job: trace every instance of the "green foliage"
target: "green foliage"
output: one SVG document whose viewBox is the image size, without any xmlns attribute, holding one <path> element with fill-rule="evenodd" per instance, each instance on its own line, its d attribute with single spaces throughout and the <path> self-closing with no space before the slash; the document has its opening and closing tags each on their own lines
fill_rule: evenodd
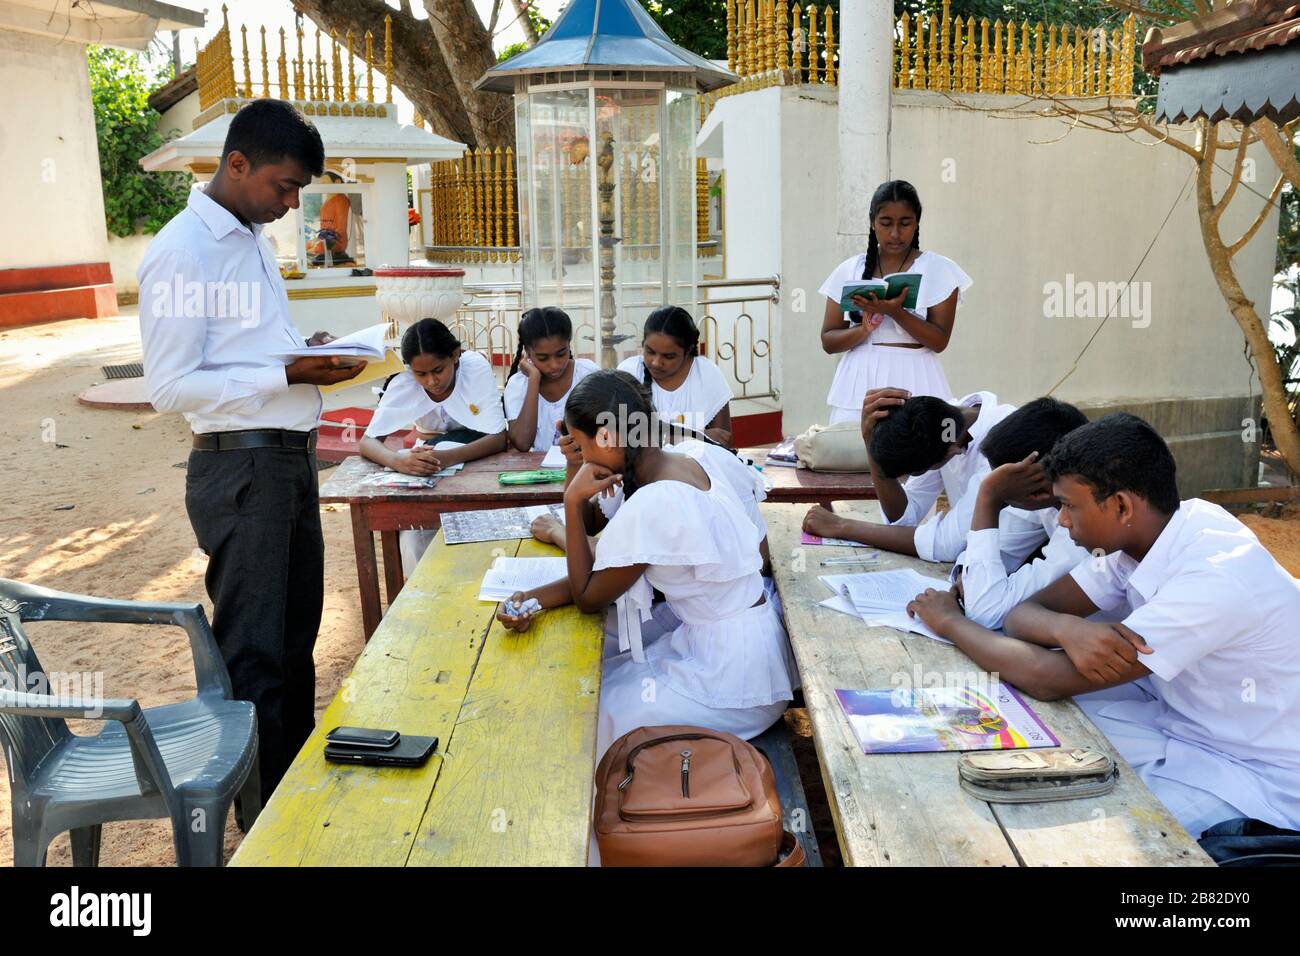
<svg viewBox="0 0 1300 956">
<path fill-rule="evenodd" d="M 155 233 L 185 206 L 192 177 L 187 173 L 146 173 L 139 165 L 139 160 L 167 141 L 156 129 L 159 113 L 147 105 L 149 93 L 170 79 L 170 67 L 160 72 L 160 79 L 151 83 L 136 55 L 115 49 L 91 46 L 86 50 L 96 128 L 106 223 L 110 234 L 125 237 L 140 231 Z"/>
<path fill-rule="evenodd" d="M 530 48 L 530 43 L 523 41 L 506 45 L 498 54 L 497 59 L 498 64 Z"/>
</svg>

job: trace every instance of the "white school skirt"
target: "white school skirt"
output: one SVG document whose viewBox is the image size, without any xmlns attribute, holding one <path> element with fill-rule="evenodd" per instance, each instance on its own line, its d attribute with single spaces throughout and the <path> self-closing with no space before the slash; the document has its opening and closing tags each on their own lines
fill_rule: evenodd
<svg viewBox="0 0 1300 956">
<path fill-rule="evenodd" d="M 928 348 L 915 349 L 873 344 L 869 342 L 849 351 L 842 356 L 827 397 L 827 403 L 830 407 L 830 423 L 860 420 L 863 401 L 868 390 L 889 387 L 905 389 L 912 395 L 930 395 L 952 402 L 953 395 L 937 353 Z"/>
</svg>

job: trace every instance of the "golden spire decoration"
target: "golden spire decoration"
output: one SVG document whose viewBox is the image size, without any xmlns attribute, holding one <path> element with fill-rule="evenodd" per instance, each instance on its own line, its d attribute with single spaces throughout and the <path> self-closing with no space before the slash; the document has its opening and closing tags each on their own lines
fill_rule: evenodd
<svg viewBox="0 0 1300 956">
<path fill-rule="evenodd" d="M 392 103 L 392 18 L 390 14 L 385 16 L 385 66 L 384 70 L 386 83 L 386 103 Z"/>
<path fill-rule="evenodd" d="M 373 103 L 374 99 L 373 70 L 373 36 L 372 31 L 367 30 L 365 34 L 366 83 L 367 91 L 367 101 Z"/>
</svg>

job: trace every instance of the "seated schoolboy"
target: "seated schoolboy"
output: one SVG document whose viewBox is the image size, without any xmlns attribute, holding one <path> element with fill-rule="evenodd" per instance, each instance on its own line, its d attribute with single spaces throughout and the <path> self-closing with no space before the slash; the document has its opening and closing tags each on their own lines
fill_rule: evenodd
<svg viewBox="0 0 1300 956">
<path fill-rule="evenodd" d="M 846 539 L 935 562 L 955 560 L 964 548 L 978 482 L 990 469 L 980 445 L 990 429 L 1014 411 L 1014 406 L 999 404 L 993 392 L 972 392 L 953 405 L 933 396 L 911 396 L 903 389 L 883 388 L 868 391 L 863 404 L 862 433 L 867 447 L 872 479 L 887 525 L 842 517 L 819 505 L 812 507 L 804 519 L 803 530 L 814 535 Z M 942 514 L 930 514 L 941 491 L 947 494 L 950 509 Z"/>
<path fill-rule="evenodd" d="M 1089 421 L 1075 406 L 1046 396 L 1026 403 L 989 431 L 981 446 L 992 470 L 984 476 L 974 497 L 971 524 L 964 551 L 954 564 L 953 573 L 967 618 L 991 629 L 1000 629 L 1008 611 L 1088 558 L 1088 552 L 1073 542 L 1068 529 L 1058 525 L 1058 506 L 1042 463 L 1059 439 Z"/>
<path fill-rule="evenodd" d="M 1248 528 L 1222 508 L 1197 498 L 1179 502 L 1173 456 L 1150 425 L 1129 414 L 1114 414 L 1079 428 L 1062 439 L 1044 464 L 1061 504 L 1060 521 L 1093 556 L 1007 615 L 1002 636 L 967 620 L 951 592 L 927 590 L 908 607 L 980 665 L 1043 701 L 1081 694 L 1077 702 L 1193 837 L 1223 820 L 1246 817 L 1287 829 L 1300 829 L 1300 583 L 1283 569 Z M 1132 610 L 1120 623 L 1089 621 L 1087 615 L 1126 603 Z"/>
</svg>

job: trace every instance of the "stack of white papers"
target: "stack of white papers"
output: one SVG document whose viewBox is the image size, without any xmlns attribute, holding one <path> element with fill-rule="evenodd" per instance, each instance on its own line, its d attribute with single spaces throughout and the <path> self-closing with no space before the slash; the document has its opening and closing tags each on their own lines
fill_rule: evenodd
<svg viewBox="0 0 1300 956">
<path fill-rule="evenodd" d="M 915 596 L 928 588 L 948 588 L 947 580 L 926 576 L 912 569 L 819 576 L 821 580 L 834 593 L 834 597 L 819 603 L 823 607 L 856 616 L 871 626 L 886 626 L 923 635 L 945 643 L 952 643 L 935 633 L 919 618 L 909 617 L 906 607 Z"/>
<path fill-rule="evenodd" d="M 385 349 L 385 337 L 388 327 L 387 323 L 380 323 L 351 334 L 337 338 L 323 345 L 307 346 L 278 353 L 277 357 L 283 358 L 289 361 L 299 357 L 322 356 L 339 356 L 356 360 L 377 361 L 384 359 Z"/>
<path fill-rule="evenodd" d="M 486 572 L 481 585 L 479 600 L 497 602 L 505 600 L 518 591 L 525 591 L 545 585 L 567 576 L 567 559 L 563 557 L 498 557 L 493 566 Z"/>
<path fill-rule="evenodd" d="M 538 467 L 545 469 L 564 469 L 567 465 L 567 461 L 559 445 L 557 444 L 550 447 Z"/>
</svg>

